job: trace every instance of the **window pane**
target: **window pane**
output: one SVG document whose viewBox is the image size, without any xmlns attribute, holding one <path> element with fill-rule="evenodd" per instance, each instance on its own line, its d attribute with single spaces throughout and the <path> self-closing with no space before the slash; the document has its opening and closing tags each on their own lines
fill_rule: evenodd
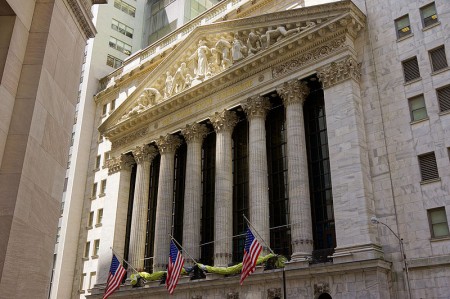
<svg viewBox="0 0 450 299">
<path fill-rule="evenodd" d="M 427 113 L 425 108 L 421 108 L 421 109 L 416 110 L 412 112 L 412 117 L 413 115 L 412 121 L 415 121 L 420 120 L 426 118 L 427 118 Z"/>
<path fill-rule="evenodd" d="M 421 9 L 423 17 L 426 18 L 431 16 L 436 15 L 436 11 L 435 6 L 434 4 L 430 5 L 429 5 Z"/>
<path fill-rule="evenodd" d="M 433 225 L 433 229 L 434 237 L 439 237 L 448 236 L 449 234 L 449 230 L 447 222 Z"/>
<path fill-rule="evenodd" d="M 431 213 L 431 220 L 432 224 L 441 223 L 448 221 L 446 219 L 445 210 L 441 209 L 443 210 L 439 210 L 433 211 Z"/>
</svg>

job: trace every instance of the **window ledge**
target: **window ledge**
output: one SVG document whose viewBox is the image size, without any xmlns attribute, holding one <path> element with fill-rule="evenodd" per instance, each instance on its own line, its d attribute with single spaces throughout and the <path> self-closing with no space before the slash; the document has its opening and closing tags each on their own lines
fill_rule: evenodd
<svg viewBox="0 0 450 299">
<path fill-rule="evenodd" d="M 429 119 L 429 117 L 425 117 L 425 118 L 419 120 L 411 121 L 410 124 L 412 125 L 426 121 L 430 120 Z"/>
<path fill-rule="evenodd" d="M 433 72 L 431 74 L 432 76 L 448 71 L 450 68 L 449 66 L 446 67 L 441 69 Z"/>
<path fill-rule="evenodd" d="M 86 229 L 89 230 L 93 228 L 93 226 L 87 226 Z"/>
<path fill-rule="evenodd" d="M 78 294 L 84 294 L 85 292 L 85 290 L 78 290 Z"/>
<path fill-rule="evenodd" d="M 106 196 L 105 195 L 105 193 L 102 193 L 98 195 L 99 198 L 102 197 Z"/>
<path fill-rule="evenodd" d="M 102 223 L 99 223 L 95 225 L 96 228 L 99 227 L 103 226 L 102 225 Z"/>
<path fill-rule="evenodd" d="M 441 112 L 440 111 L 439 115 L 442 116 L 449 114 L 450 114 L 450 110 L 446 110 Z"/>
<path fill-rule="evenodd" d="M 93 169 L 93 172 L 96 172 L 100 170 L 100 168 L 96 167 L 98 168 Z"/>
<path fill-rule="evenodd" d="M 99 140 L 98 139 L 98 143 L 102 143 L 103 141 L 103 139 Z"/>
<path fill-rule="evenodd" d="M 420 184 L 423 185 L 436 182 L 440 182 L 441 180 L 440 176 L 439 178 L 424 180 L 426 181 L 421 181 Z"/>
<path fill-rule="evenodd" d="M 450 241 L 450 236 L 444 236 L 442 237 L 432 237 L 430 240 L 430 242 L 448 241 Z"/>
<path fill-rule="evenodd" d="M 84 257 L 83 256 L 82 261 L 88 261 L 89 259 L 89 257 Z"/>
<path fill-rule="evenodd" d="M 420 77 L 417 78 L 406 82 L 404 82 L 404 86 L 406 86 L 414 83 L 417 82 L 421 81 L 423 79 Z"/>
<path fill-rule="evenodd" d="M 97 255 L 92 255 L 91 258 L 94 259 L 98 259 L 99 256 Z"/>
<path fill-rule="evenodd" d="M 442 23 L 439 21 L 435 23 L 426 27 L 422 28 L 422 31 L 425 31 L 437 26 L 438 26 Z"/>
<path fill-rule="evenodd" d="M 407 35 L 397 39 L 397 42 L 400 42 L 409 38 L 415 35 L 412 33 L 411 33 Z"/>
<path fill-rule="evenodd" d="M 91 196 L 90 198 L 91 200 L 95 200 L 96 198 L 96 196 Z"/>
</svg>

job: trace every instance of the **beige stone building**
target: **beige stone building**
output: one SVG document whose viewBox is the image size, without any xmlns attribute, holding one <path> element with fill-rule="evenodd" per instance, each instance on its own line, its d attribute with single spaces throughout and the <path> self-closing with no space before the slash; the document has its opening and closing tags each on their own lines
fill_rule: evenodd
<svg viewBox="0 0 450 299">
<path fill-rule="evenodd" d="M 164 270 L 168 261 L 170 234 L 184 247 L 188 266 L 193 264 L 188 255 L 204 264 L 225 266 L 242 261 L 243 236 L 246 226 L 242 214 L 248 216 L 263 245 L 290 259 L 284 269 L 259 269 L 240 286 L 238 276 L 220 276 L 208 274 L 202 279 L 181 278 L 173 298 L 446 298 L 450 296 L 449 173 L 450 71 L 448 67 L 448 33 L 450 5 L 447 1 L 325 1 L 320 5 L 312 1 L 261 1 L 232 0 L 225 1 L 128 59 L 123 66 L 102 80 L 102 89 L 95 97 L 99 138 L 93 138 L 84 205 L 102 207 L 101 218 L 85 213 L 82 223 L 96 222 L 102 229 L 93 246 L 84 238 L 79 238 L 78 259 L 98 259 L 95 287 L 90 298 L 101 298 L 107 278 L 113 249 L 135 268 L 150 272 Z M 126 284 L 113 295 L 118 298 L 167 298 L 169 293 L 157 280 L 137 289 Z M 77 296 L 77 286 L 89 274 L 80 266 L 75 269 L 73 297 Z M 103 108 L 114 101 L 116 109 L 110 114 L 103 113 Z M 100 163 L 106 154 L 105 167 Z"/>
<path fill-rule="evenodd" d="M 0 0 L 0 298 L 47 298 L 52 269 L 53 255 L 63 182 L 79 82 L 79 77 L 86 40 L 94 35 L 96 31 L 92 23 L 90 9 L 93 3 L 100 3 L 106 1 L 74 0 L 54 0 L 44 1 L 22 0 Z"/>
</svg>

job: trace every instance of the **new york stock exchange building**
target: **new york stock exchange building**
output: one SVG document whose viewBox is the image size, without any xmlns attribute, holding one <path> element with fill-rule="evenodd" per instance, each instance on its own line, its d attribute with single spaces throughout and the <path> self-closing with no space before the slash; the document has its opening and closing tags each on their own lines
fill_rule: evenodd
<svg viewBox="0 0 450 299">
<path fill-rule="evenodd" d="M 403 40 L 397 40 L 394 18 L 385 21 L 387 11 L 373 3 L 341 1 L 316 6 L 286 9 L 288 1 L 229 1 L 240 6 L 218 22 L 189 25 L 130 58 L 130 62 L 103 80 L 102 90 L 95 97 L 99 121 L 96 129 L 106 139 L 101 144 L 96 141 L 98 153 L 107 152 L 103 218 L 98 252 L 97 282 L 89 298 L 102 298 L 112 257 L 111 248 L 137 270 L 152 273 L 166 270 L 171 236 L 182 245 L 186 268 L 194 265 L 193 259 L 205 265 L 227 267 L 242 262 L 247 217 L 264 248 L 261 256 L 268 254 L 270 250 L 287 258 L 284 269 L 261 264 L 240 286 L 239 275 L 182 275 L 172 298 L 448 298 L 450 238 L 437 238 L 436 212 L 449 205 L 448 148 L 450 118 L 438 112 L 439 90 L 430 92 L 406 85 L 401 60 L 418 55 L 422 81 L 430 77 L 429 60 L 420 59 L 420 53 L 406 54 L 386 50 L 393 45 L 403 47 Z M 144 281 L 138 288 L 127 283 L 114 293 L 113 298 L 169 298 L 166 288 L 160 281 Z M 411 122 L 408 98 L 424 93 L 429 120 Z M 413 40 L 427 33 L 429 41 L 444 24 L 434 24 L 430 31 L 421 30 L 419 4 L 410 13 L 412 27 L 418 26 Z M 433 152 L 439 179 L 424 177 L 423 155 Z M 434 89 L 448 84 L 448 72 L 431 78 Z M 449 6 L 441 1 L 432 2 L 438 19 Z M 115 103 L 109 114 L 102 108 Z M 134 272 L 128 267 L 128 277 Z"/>
</svg>

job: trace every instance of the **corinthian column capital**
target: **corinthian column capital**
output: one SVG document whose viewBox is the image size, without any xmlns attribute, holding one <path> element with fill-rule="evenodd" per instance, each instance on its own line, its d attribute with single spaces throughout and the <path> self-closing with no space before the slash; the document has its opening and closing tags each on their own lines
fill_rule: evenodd
<svg viewBox="0 0 450 299">
<path fill-rule="evenodd" d="M 136 146 L 136 147 L 132 152 L 135 160 L 137 164 L 139 164 L 143 162 L 151 162 L 158 152 L 156 148 L 153 146 L 146 145 L 142 145 L 140 146 Z"/>
<path fill-rule="evenodd" d="M 303 105 L 304 102 L 309 93 L 309 89 L 306 84 L 299 81 L 299 80 L 295 79 L 284 83 L 276 89 L 277 92 L 283 100 L 284 105 L 287 106 L 292 103 L 300 103 Z"/>
<path fill-rule="evenodd" d="M 176 149 L 181 145 L 181 139 L 177 136 L 169 134 L 168 134 L 164 136 L 160 136 L 156 141 L 158 147 L 161 154 L 166 154 L 175 153 Z"/>
<path fill-rule="evenodd" d="M 238 122 L 238 118 L 235 112 L 226 110 L 221 111 L 223 112 L 217 112 L 213 115 L 210 118 L 210 120 L 216 132 L 216 133 L 229 131 L 230 133 Z"/>
<path fill-rule="evenodd" d="M 252 118 L 257 117 L 265 119 L 267 112 L 270 108 L 271 106 L 268 98 L 258 95 L 248 98 L 246 102 L 243 106 L 243 108 L 247 115 L 248 119 Z"/>
<path fill-rule="evenodd" d="M 205 125 L 196 123 L 194 123 L 190 125 L 186 125 L 186 128 L 181 131 L 182 135 L 184 136 L 187 143 L 194 142 L 201 142 L 204 138 L 206 135 L 208 131 Z"/>
<path fill-rule="evenodd" d="M 113 157 L 109 159 L 106 161 L 106 165 L 108 169 L 108 174 L 111 175 L 122 170 L 130 170 L 133 164 L 134 164 L 134 160 L 132 156 L 124 154 L 122 154 L 118 157 Z"/>
<path fill-rule="evenodd" d="M 340 83 L 341 82 L 348 79 L 353 79 L 358 82 L 360 78 L 361 74 L 360 72 L 361 66 L 353 57 L 349 56 L 342 60 L 334 62 L 324 67 L 318 71 L 317 75 L 319 79 L 322 83 L 324 88 L 327 88 Z"/>
</svg>

